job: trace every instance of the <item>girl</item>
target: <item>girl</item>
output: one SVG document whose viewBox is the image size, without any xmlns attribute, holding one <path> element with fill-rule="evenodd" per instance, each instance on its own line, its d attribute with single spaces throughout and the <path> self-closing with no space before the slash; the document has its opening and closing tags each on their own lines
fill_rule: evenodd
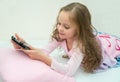
<svg viewBox="0 0 120 82">
<path fill-rule="evenodd" d="M 120 39 L 111 36 L 107 34 L 99 33 L 98 33 L 92 25 L 91 22 L 91 16 L 86 6 L 80 3 L 71 3 L 61 8 L 59 12 L 54 30 L 52 34 L 52 40 L 45 48 L 39 49 L 30 46 L 30 50 L 26 50 L 22 49 L 22 51 L 32 59 L 39 60 L 45 63 L 49 66 L 54 70 L 60 73 L 66 74 L 66 75 L 70 76 L 74 75 L 77 70 L 81 66 L 83 67 L 84 71 L 89 72 L 94 72 L 96 71 L 110 68 L 116 65 L 117 63 L 117 59 L 115 58 L 118 58 L 120 54 Z M 56 47 L 60 47 L 64 49 L 67 55 L 62 57 L 68 57 L 69 59 L 69 61 L 65 64 L 63 64 L 59 62 L 53 58 L 52 59 L 49 55 Z M 16 44 L 13 42 L 12 42 L 14 47 L 17 49 L 21 49 L 21 47 Z M 23 39 L 16 34 L 15 33 L 16 38 L 21 41 L 24 42 L 25 42 Z"/>
</svg>

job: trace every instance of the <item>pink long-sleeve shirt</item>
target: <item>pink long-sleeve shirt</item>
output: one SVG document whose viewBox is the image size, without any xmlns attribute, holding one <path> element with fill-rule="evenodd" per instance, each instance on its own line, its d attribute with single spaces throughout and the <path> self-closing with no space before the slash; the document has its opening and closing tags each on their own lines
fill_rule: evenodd
<svg viewBox="0 0 120 82">
<path fill-rule="evenodd" d="M 65 74 L 69 76 L 70 76 L 74 75 L 77 70 L 81 64 L 82 61 L 84 57 L 83 53 L 81 51 L 77 45 L 77 41 L 74 41 L 73 44 L 72 49 L 69 51 L 68 51 L 66 43 L 66 41 L 59 42 L 55 40 L 51 41 L 46 47 L 42 48 L 42 49 L 45 54 L 49 54 L 55 49 L 59 46 L 64 49 L 65 53 L 68 55 L 69 59 L 69 61 L 65 64 L 59 62 L 55 59 L 53 57 L 52 61 L 51 68 L 58 72 Z M 100 66 L 98 70 L 95 71 L 97 71 L 104 70 L 114 66 L 117 62 L 115 58 L 116 56 L 120 55 L 120 39 L 117 38 L 109 35 L 107 34 L 98 34 L 96 37 L 99 41 L 101 45 L 102 51 L 103 60 L 102 61 Z"/>
</svg>

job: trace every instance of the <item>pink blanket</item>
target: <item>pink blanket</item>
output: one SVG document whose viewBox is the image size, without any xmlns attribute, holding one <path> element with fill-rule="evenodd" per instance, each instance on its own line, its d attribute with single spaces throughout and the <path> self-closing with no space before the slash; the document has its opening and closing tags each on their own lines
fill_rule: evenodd
<svg viewBox="0 0 120 82">
<path fill-rule="evenodd" d="M 28 57 L 23 53 L 20 51 L 16 51 L 15 49 L 5 48 L 0 48 L 0 75 L 1 75 L 4 82 L 75 82 L 74 78 L 66 76 L 56 72 L 50 68 L 50 67 L 43 63 L 39 61 L 35 60 L 33 60 Z"/>
</svg>

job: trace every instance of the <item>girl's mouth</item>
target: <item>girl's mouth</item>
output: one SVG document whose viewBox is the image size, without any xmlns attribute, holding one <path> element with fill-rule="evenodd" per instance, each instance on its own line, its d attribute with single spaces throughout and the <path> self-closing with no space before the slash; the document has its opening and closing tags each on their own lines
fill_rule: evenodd
<svg viewBox="0 0 120 82">
<path fill-rule="evenodd" d="M 64 33 L 59 33 L 60 35 L 64 35 Z"/>
</svg>

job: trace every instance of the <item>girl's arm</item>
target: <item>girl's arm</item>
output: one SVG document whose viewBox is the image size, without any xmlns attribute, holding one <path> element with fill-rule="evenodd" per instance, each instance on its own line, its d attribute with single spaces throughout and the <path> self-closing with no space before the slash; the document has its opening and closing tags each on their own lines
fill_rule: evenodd
<svg viewBox="0 0 120 82">
<path fill-rule="evenodd" d="M 51 41 L 45 46 L 41 48 L 40 48 L 44 53 L 48 55 L 62 43 L 60 42 L 59 42 L 54 39 L 55 40 Z"/>
<path fill-rule="evenodd" d="M 31 50 L 23 50 L 23 52 L 27 54 L 31 59 L 34 59 L 39 60 L 45 63 L 49 66 L 54 70 L 60 73 L 66 74 L 66 75 L 70 76 L 74 75 L 77 70 L 79 67 L 83 59 L 83 55 L 79 50 L 79 49 L 72 50 L 70 59 L 69 60 L 66 64 L 61 63 L 56 60 L 55 59 L 50 57 L 48 54 L 49 53 L 53 50 L 55 50 L 53 49 L 57 46 L 56 45 L 54 46 L 52 42 L 48 47 L 44 48 L 43 50 L 31 47 L 30 46 Z"/>
<path fill-rule="evenodd" d="M 71 53 L 72 55 L 67 63 L 65 64 L 59 62 L 54 59 L 53 59 L 51 64 L 51 68 L 58 72 L 63 73 L 61 74 L 65 74 L 69 76 L 73 76 L 76 72 L 78 68 L 79 68 L 81 63 L 83 59 L 83 54 L 82 53 L 78 53 L 75 52 Z"/>
<path fill-rule="evenodd" d="M 39 49 L 32 48 L 32 50 L 23 50 L 23 52 L 27 54 L 31 59 L 39 60 L 43 62 L 49 66 L 54 70 L 60 73 L 65 74 L 69 76 L 70 76 L 74 75 L 77 70 L 79 67 L 83 59 L 83 54 L 79 54 L 75 52 L 73 52 L 71 57 L 67 63 L 65 64 L 61 63 L 54 59 L 49 56 L 43 52 Z"/>
</svg>

